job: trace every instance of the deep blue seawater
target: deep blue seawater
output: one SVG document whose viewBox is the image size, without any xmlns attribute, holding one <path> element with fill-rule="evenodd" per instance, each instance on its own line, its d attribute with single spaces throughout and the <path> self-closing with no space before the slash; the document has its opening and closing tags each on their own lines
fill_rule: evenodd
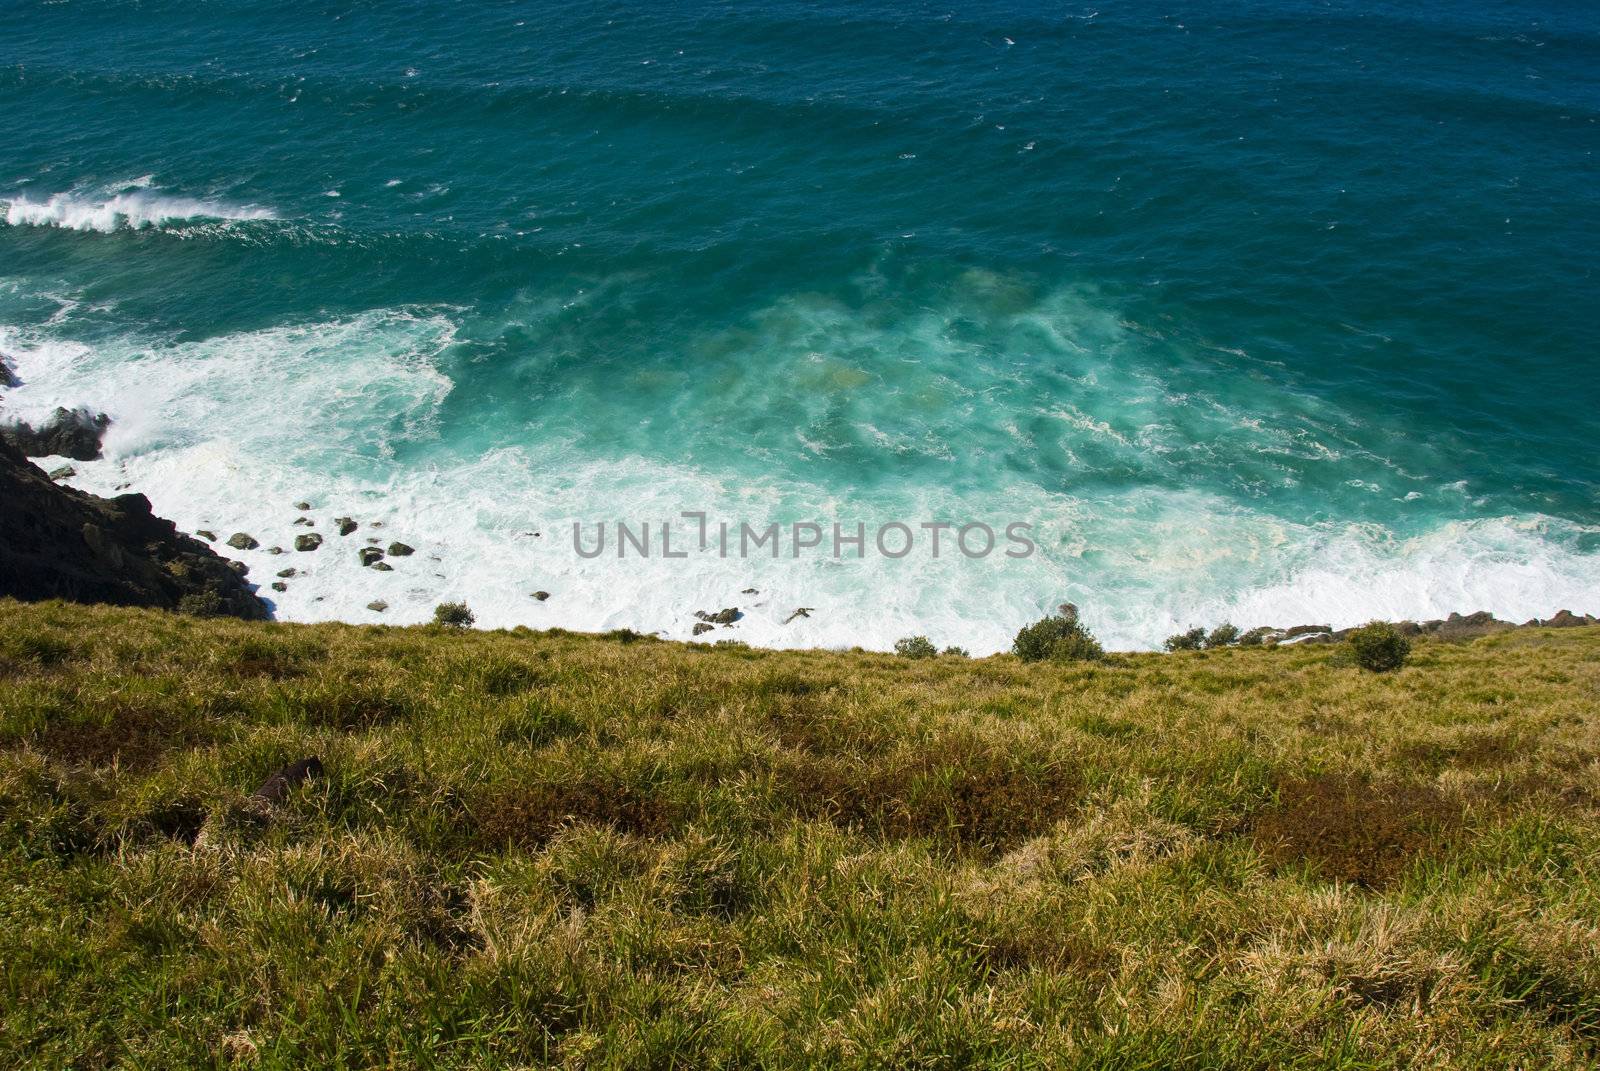
<svg viewBox="0 0 1600 1071">
<path fill-rule="evenodd" d="M 1027 618 L 1070 598 L 1113 646 L 1150 645 L 1187 624 L 1334 622 L 1488 609 L 1519 618 L 1600 608 L 1600 7 L 1520 2 L 963 3 L 537 3 L 427 0 L 300 4 L 12 2 L 0 10 L 0 345 L 26 381 L 3 402 L 13 417 L 85 402 L 115 417 L 104 461 L 82 465 L 72 483 L 104 493 L 131 485 L 185 527 L 251 531 L 264 550 L 241 555 L 262 585 L 287 560 L 303 573 L 272 599 L 285 619 L 421 620 L 443 598 L 466 597 L 483 623 L 643 628 L 687 636 L 694 610 L 740 605 L 746 618 L 722 635 L 766 644 L 887 644 L 910 632 L 993 651 Z M 579 558 L 572 522 L 670 520 L 683 509 L 737 521 L 843 523 L 1032 522 L 1035 556 L 848 558 Z M 324 532 L 337 513 L 368 526 L 315 554 L 265 555 L 291 541 L 302 498 Z M 367 533 L 412 542 L 420 552 L 381 575 L 354 561 Z"/>
</svg>

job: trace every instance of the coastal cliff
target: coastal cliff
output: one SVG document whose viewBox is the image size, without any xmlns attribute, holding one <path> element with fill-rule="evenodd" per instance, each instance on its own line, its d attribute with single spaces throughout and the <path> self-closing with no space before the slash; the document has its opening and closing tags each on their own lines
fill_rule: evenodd
<svg viewBox="0 0 1600 1071">
<path fill-rule="evenodd" d="M 177 531 L 173 523 L 153 515 L 149 501 L 140 493 L 105 499 L 56 484 L 8 442 L 0 440 L 0 594 L 27 601 L 61 598 L 73 601 L 162 608 L 250 619 L 266 619 L 269 613 L 234 566 L 199 541 Z"/>
</svg>

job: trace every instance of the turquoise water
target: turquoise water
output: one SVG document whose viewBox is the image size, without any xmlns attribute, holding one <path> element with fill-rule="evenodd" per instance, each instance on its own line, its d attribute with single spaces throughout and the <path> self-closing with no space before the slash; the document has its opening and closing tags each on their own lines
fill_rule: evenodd
<svg viewBox="0 0 1600 1071">
<path fill-rule="evenodd" d="M 729 636 L 766 644 L 887 644 L 911 632 L 991 651 L 1037 612 L 1071 598 L 1114 646 L 1148 646 L 1189 623 L 1345 622 L 1486 608 L 1515 618 L 1600 608 L 1600 364 L 1592 334 L 1600 299 L 1600 13 L 1580 5 L 1254 2 L 1228 6 L 808 3 L 620 5 L 409 1 L 378 4 L 15 3 L 0 9 L 0 343 L 26 382 L 4 401 L 13 416 L 87 402 L 114 416 L 105 461 L 80 466 L 75 484 L 102 492 L 130 484 L 185 527 L 252 531 L 267 546 L 292 540 L 295 501 L 383 526 L 421 552 L 384 575 L 358 567 L 351 544 L 292 561 L 304 574 L 272 598 L 284 619 L 421 620 L 442 598 L 467 598 L 483 623 L 644 628 L 687 636 L 695 609 L 744 608 Z M 572 522 L 671 520 L 685 509 L 746 523 L 1031 522 L 1035 556 L 865 558 L 582 558 L 572 550 Z M 241 553 L 262 585 L 283 562 Z"/>
</svg>

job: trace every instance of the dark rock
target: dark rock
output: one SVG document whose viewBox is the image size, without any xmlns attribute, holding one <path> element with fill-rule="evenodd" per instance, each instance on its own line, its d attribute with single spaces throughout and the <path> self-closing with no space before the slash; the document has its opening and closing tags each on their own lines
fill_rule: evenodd
<svg viewBox="0 0 1600 1071">
<path fill-rule="evenodd" d="M 358 556 L 362 565 L 370 567 L 379 562 L 383 559 L 384 555 L 382 550 L 375 547 L 365 547 L 358 551 Z"/>
<path fill-rule="evenodd" d="M 241 577 L 248 575 L 249 569 L 248 565 L 242 562 L 229 560 L 227 564 L 229 568 Z"/>
<path fill-rule="evenodd" d="M 297 526 L 301 526 L 314 527 L 315 522 L 310 518 L 302 516 L 296 519 L 293 524 Z"/>
<path fill-rule="evenodd" d="M 215 542 L 218 538 L 215 533 L 209 530 L 197 530 L 195 534 L 200 537 L 212 542 Z"/>
<path fill-rule="evenodd" d="M 758 589 L 752 587 L 750 588 L 742 589 L 741 594 L 754 595 L 759 593 Z"/>
<path fill-rule="evenodd" d="M 393 567 L 384 561 L 377 561 L 370 566 L 373 570 L 382 572 L 393 571 Z"/>
<path fill-rule="evenodd" d="M 297 536 L 294 542 L 295 550 L 303 552 L 315 551 L 320 547 L 324 539 L 319 533 L 308 533 Z"/>
<path fill-rule="evenodd" d="M 1279 646 L 1288 646 L 1330 644 L 1338 642 L 1332 632 L 1310 632 L 1291 637 L 1286 637 L 1279 642 Z"/>
<path fill-rule="evenodd" d="M 414 554 L 414 548 L 401 542 L 391 542 L 387 549 L 388 556 L 408 556 Z"/>
<path fill-rule="evenodd" d="M 787 624 L 799 618 L 809 618 L 811 611 L 815 608 L 799 607 L 784 620 L 783 624 Z"/>
<path fill-rule="evenodd" d="M 706 632 L 713 631 L 715 626 L 704 622 L 694 624 L 692 631 L 693 635 L 698 636 Z"/>
<path fill-rule="evenodd" d="M 1465 616 L 1458 613 L 1451 613 L 1446 620 L 1446 624 L 1467 627 L 1482 627 L 1496 622 L 1494 615 L 1488 611 L 1479 611 Z"/>
<path fill-rule="evenodd" d="M 1301 636 L 1317 633 L 1333 633 L 1330 625 L 1298 625 L 1285 630 L 1282 635 L 1284 639 L 1294 639 Z"/>
<path fill-rule="evenodd" d="M 57 481 L 70 478 L 77 475 L 77 471 L 72 465 L 63 465 L 52 470 L 48 473 L 49 477 L 52 481 Z"/>
<path fill-rule="evenodd" d="M 1497 619 L 1489 611 L 1479 611 L 1466 615 L 1453 613 L 1434 630 L 1439 637 L 1447 639 L 1467 639 L 1511 629 L 1515 627 L 1512 623 Z"/>
<path fill-rule="evenodd" d="M 284 803 L 292 791 L 311 779 L 324 777 L 324 765 L 314 756 L 288 764 L 269 777 L 250 797 L 251 802 L 273 807 Z"/>
<path fill-rule="evenodd" d="M 273 581 L 270 586 L 275 591 L 280 592 L 287 592 L 288 586 L 284 581 Z"/>
<path fill-rule="evenodd" d="M 548 600 L 550 596 L 550 592 L 541 590 L 532 593 L 531 597 L 542 602 Z"/>
<path fill-rule="evenodd" d="M 341 536 L 347 536 L 357 530 L 359 526 L 352 518 L 346 517 L 340 517 L 335 519 L 335 523 Z"/>
<path fill-rule="evenodd" d="M 1417 622 L 1409 620 L 1404 620 L 1394 624 L 1396 628 L 1401 635 L 1409 637 L 1420 635 L 1422 632 L 1422 628 Z"/>
<path fill-rule="evenodd" d="M 15 387 L 22 383 L 15 375 L 13 371 L 14 359 L 0 353 L 0 387 Z"/>
<path fill-rule="evenodd" d="M 1561 609 L 1551 618 L 1542 623 L 1544 627 L 1555 628 L 1581 627 L 1593 623 L 1591 619 L 1573 614 L 1569 610 Z"/>
<path fill-rule="evenodd" d="M 303 512 L 311 509 L 312 507 L 309 502 L 298 502 L 293 505 L 295 509 Z"/>
<path fill-rule="evenodd" d="M 252 550 L 259 547 L 259 542 L 247 533 L 237 532 L 228 537 L 227 545 L 235 549 L 244 550 Z"/>
<path fill-rule="evenodd" d="M 79 461 L 95 460 L 101 456 L 101 441 L 110 421 L 109 417 L 84 408 L 73 409 L 57 408 L 46 423 L 36 428 L 25 422 L 0 427 L 0 436 L 25 456 L 48 456 L 63 455 Z"/>
<path fill-rule="evenodd" d="M 28 602 L 50 599 L 186 610 L 195 613 L 265 619 L 269 611 L 223 559 L 198 539 L 179 532 L 171 522 L 154 516 L 144 495 L 125 494 L 109 500 L 54 483 L 7 442 L 0 444 L 0 594 Z"/>
<path fill-rule="evenodd" d="M 280 578 L 290 578 L 294 577 L 298 574 L 298 570 L 294 567 L 291 567 L 278 571 L 276 575 Z"/>
<path fill-rule="evenodd" d="M 284 548 L 280 546 L 274 546 L 267 549 L 266 553 L 275 556 L 280 555 L 286 552 Z"/>
<path fill-rule="evenodd" d="M 699 621 L 715 624 L 727 625 L 740 619 L 742 615 L 737 607 L 728 607 L 713 613 L 705 611 L 696 611 L 694 615 Z"/>
<path fill-rule="evenodd" d="M 388 608 L 388 604 L 382 600 L 375 600 L 367 604 L 367 609 L 377 612 L 385 612 Z"/>
</svg>

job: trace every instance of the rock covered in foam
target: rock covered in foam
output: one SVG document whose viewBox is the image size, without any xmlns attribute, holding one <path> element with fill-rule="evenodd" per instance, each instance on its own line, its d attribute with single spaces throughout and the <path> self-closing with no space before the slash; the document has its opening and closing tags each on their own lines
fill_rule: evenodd
<svg viewBox="0 0 1600 1071">
<path fill-rule="evenodd" d="M 107 415 L 84 408 L 71 409 L 57 408 L 47 422 L 36 427 L 24 421 L 0 427 L 0 436 L 26 457 L 64 456 L 81 461 L 95 460 L 101 456 L 101 442 L 111 419 Z"/>
</svg>

